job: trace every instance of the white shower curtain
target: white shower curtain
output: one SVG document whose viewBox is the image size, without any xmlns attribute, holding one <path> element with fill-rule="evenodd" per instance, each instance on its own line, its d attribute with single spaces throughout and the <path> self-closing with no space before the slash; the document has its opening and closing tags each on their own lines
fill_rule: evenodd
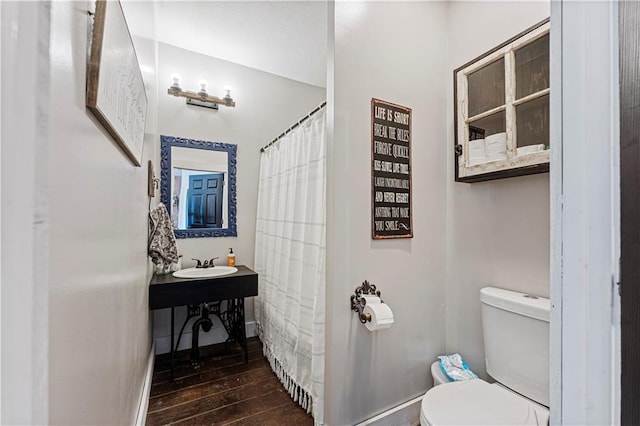
<svg viewBox="0 0 640 426">
<path fill-rule="evenodd" d="M 265 354 L 272 368 L 294 400 L 314 416 L 315 425 L 323 424 L 325 276 L 325 185 L 326 177 L 325 108 L 322 108 L 262 153 L 261 159 L 256 230 L 255 267 L 259 277 L 259 294 L 255 300 L 255 317 Z"/>
</svg>

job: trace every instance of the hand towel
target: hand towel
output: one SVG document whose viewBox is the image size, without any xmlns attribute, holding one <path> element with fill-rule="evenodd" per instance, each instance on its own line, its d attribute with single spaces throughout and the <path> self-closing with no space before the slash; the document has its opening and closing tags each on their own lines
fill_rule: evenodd
<svg viewBox="0 0 640 426">
<path fill-rule="evenodd" d="M 500 161 L 507 160 L 507 152 L 506 133 L 504 132 L 493 134 L 485 138 L 486 152 L 486 158 L 487 162 Z"/>
<path fill-rule="evenodd" d="M 539 144 L 535 145 L 530 145 L 522 147 L 518 147 L 516 151 L 516 155 L 518 156 L 525 155 L 542 151 L 544 150 L 544 145 L 542 144 Z"/>
<path fill-rule="evenodd" d="M 468 142 L 469 156 L 469 166 L 485 163 L 486 159 L 485 140 L 483 139 L 477 139 L 475 140 L 471 140 Z"/>
<path fill-rule="evenodd" d="M 167 210 L 164 204 L 160 203 L 155 209 L 151 211 L 149 215 L 150 219 L 150 233 L 148 251 L 153 263 L 162 269 L 166 269 L 173 263 L 178 261 L 178 254 L 175 236 L 173 226 Z"/>
<path fill-rule="evenodd" d="M 486 156 L 486 162 L 503 161 L 507 160 L 508 158 L 506 152 L 497 152 L 499 153 L 494 153 Z"/>
<path fill-rule="evenodd" d="M 501 133 L 497 133 L 486 136 L 485 141 L 487 147 L 488 147 L 495 144 L 506 145 L 506 132 L 499 132 Z"/>
</svg>

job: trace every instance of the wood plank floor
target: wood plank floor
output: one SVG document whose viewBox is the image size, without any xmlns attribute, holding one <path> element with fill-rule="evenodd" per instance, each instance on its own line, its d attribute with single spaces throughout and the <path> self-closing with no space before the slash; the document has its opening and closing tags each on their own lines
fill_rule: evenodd
<svg viewBox="0 0 640 426">
<path fill-rule="evenodd" d="M 170 358 L 167 353 L 156 357 L 147 418 L 147 425 L 179 424 L 184 425 L 271 425 L 275 426 L 302 425 L 313 425 L 313 419 L 298 405 L 288 395 L 263 356 L 261 341 L 257 337 L 248 339 L 249 362 L 244 364 L 244 353 L 238 345 L 232 344 L 225 349 L 223 344 L 207 346 L 200 349 L 202 363 L 196 369 L 187 362 L 191 351 L 178 351 L 179 361 L 175 369 L 175 380 L 170 382 Z"/>
</svg>

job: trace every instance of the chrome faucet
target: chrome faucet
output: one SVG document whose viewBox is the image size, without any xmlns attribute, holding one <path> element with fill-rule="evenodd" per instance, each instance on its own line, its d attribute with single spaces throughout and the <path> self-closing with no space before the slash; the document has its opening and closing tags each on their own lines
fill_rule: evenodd
<svg viewBox="0 0 640 426">
<path fill-rule="evenodd" d="M 219 257 L 215 257 L 207 261 L 206 258 L 203 263 L 201 260 L 194 258 L 190 259 L 197 262 L 196 268 L 207 268 L 211 267 L 211 268 L 215 267 L 214 263 L 214 259 L 215 260 L 219 259 Z"/>
</svg>

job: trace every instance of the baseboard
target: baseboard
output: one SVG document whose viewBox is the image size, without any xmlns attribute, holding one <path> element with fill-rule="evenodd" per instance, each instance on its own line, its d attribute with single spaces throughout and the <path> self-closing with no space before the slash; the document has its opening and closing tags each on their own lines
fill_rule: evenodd
<svg viewBox="0 0 640 426">
<path fill-rule="evenodd" d="M 247 334 L 247 339 L 250 337 L 256 337 L 258 334 L 258 328 L 255 321 L 250 321 L 244 324 L 244 328 Z"/>
<path fill-rule="evenodd" d="M 214 323 L 214 327 L 208 332 L 200 332 L 199 339 L 199 346 L 203 346 L 225 342 L 228 336 L 223 326 L 216 327 Z M 171 336 L 163 336 L 155 338 L 155 342 L 156 354 L 170 353 L 171 345 Z M 192 333 L 190 329 L 183 333 L 178 350 L 191 349 Z M 257 336 L 257 329 L 255 321 L 245 322 L 245 329 L 247 338 Z"/>
<path fill-rule="evenodd" d="M 134 425 L 138 426 L 144 426 L 146 422 L 146 418 L 147 414 L 149 401 L 154 367 L 155 355 L 155 343 L 153 343 L 151 349 L 148 359 L 146 372 L 145 375 L 145 379 L 141 394 Z"/>
<path fill-rule="evenodd" d="M 247 338 L 252 337 L 254 337 L 258 335 L 257 328 L 255 321 L 245 322 L 245 326 L 246 334 Z"/>
<path fill-rule="evenodd" d="M 357 425 L 358 426 L 416 426 L 420 424 L 420 412 L 423 395 L 417 397 L 373 417 Z"/>
</svg>

